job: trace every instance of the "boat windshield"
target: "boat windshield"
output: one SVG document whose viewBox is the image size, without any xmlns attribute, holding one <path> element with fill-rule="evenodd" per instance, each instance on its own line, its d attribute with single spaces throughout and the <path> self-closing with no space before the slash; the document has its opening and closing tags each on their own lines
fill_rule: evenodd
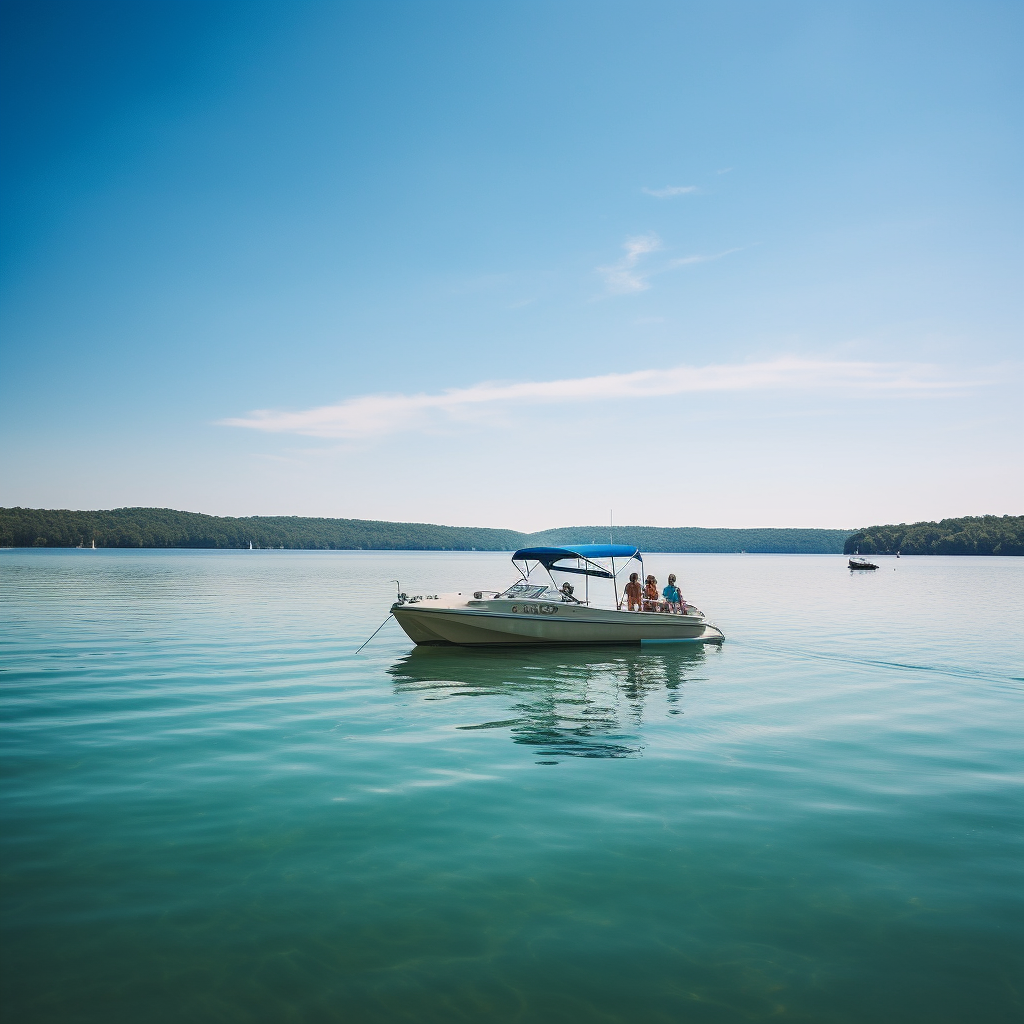
<svg viewBox="0 0 1024 1024">
<path fill-rule="evenodd" d="M 509 589 L 499 596 L 504 597 L 512 597 L 520 599 L 535 599 L 541 596 L 549 588 L 545 585 L 535 585 L 522 582 L 516 582 Z"/>
</svg>

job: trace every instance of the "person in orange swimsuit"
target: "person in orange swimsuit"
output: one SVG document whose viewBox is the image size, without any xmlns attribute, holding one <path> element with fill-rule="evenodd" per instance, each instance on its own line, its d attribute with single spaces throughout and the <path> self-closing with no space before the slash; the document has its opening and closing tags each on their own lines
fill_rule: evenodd
<svg viewBox="0 0 1024 1024">
<path fill-rule="evenodd" d="M 629 582 L 625 586 L 623 592 L 623 600 L 628 602 L 628 611 L 640 611 L 642 608 L 642 589 L 639 579 L 639 574 L 634 572 L 630 576 Z M 617 608 L 621 609 L 622 601 L 620 601 Z"/>
<path fill-rule="evenodd" d="M 659 595 L 656 578 L 652 575 L 647 575 L 644 590 L 643 610 L 648 611 L 659 611 Z"/>
</svg>

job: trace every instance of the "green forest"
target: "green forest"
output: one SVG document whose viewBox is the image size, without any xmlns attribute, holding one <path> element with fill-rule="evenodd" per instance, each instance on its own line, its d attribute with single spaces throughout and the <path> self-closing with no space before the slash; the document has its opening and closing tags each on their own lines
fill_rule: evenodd
<svg viewBox="0 0 1024 1024">
<path fill-rule="evenodd" d="M 345 519 L 294 517 L 220 517 L 165 509 L 129 508 L 101 511 L 82 511 L 0 508 L 0 547 L 79 547 L 132 548 L 259 548 L 366 550 L 459 550 L 510 551 L 527 546 L 603 542 L 609 539 L 608 526 L 565 527 L 527 534 L 513 530 Z M 873 526 L 854 533 L 850 530 L 757 528 L 733 529 L 615 526 L 614 542 L 635 544 L 644 552 L 723 553 L 890 554 L 1024 554 L 1024 517 L 981 516 L 925 523 Z"/>
<path fill-rule="evenodd" d="M 615 526 L 614 542 L 634 544 L 644 552 L 701 553 L 785 553 L 820 554 L 841 553 L 849 530 L 782 528 L 752 528 L 738 529 L 685 527 L 669 528 L 638 526 Z M 576 543 L 605 542 L 609 540 L 608 526 L 558 528 L 524 536 L 523 544 L 560 546 Z"/>
<path fill-rule="evenodd" d="M 887 554 L 921 555 L 925 554 L 1024 555 L 1024 516 L 980 516 L 910 524 L 875 526 L 854 533 L 845 541 L 844 554 L 852 554 L 858 551 L 862 555 Z"/>
<path fill-rule="evenodd" d="M 327 549 L 458 550 L 511 551 L 524 546 L 600 542 L 608 541 L 608 526 L 569 527 L 528 534 L 511 530 L 343 519 L 292 517 L 218 517 L 166 509 L 127 508 L 104 511 L 81 511 L 0 508 L 0 547 L 63 547 L 92 546 L 112 548 L 249 548 Z M 614 538 L 617 543 L 633 543 L 647 552 L 841 553 L 850 530 L 798 529 L 720 529 L 633 527 L 615 527 Z"/>
</svg>

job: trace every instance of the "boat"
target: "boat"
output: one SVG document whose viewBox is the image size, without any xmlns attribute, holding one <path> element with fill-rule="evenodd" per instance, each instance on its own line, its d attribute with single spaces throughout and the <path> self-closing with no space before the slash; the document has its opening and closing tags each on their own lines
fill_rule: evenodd
<svg viewBox="0 0 1024 1024">
<path fill-rule="evenodd" d="M 848 564 L 850 570 L 878 570 L 878 565 L 869 562 L 862 558 L 851 558 Z"/>
<path fill-rule="evenodd" d="M 720 629 L 706 622 L 702 610 L 686 603 L 674 611 L 655 610 L 631 611 L 621 609 L 619 577 L 635 559 L 643 569 L 642 555 L 635 546 L 617 544 L 589 544 L 566 547 L 540 547 L 520 549 L 511 558 L 521 577 L 504 591 L 476 591 L 472 593 L 409 595 L 400 592 L 390 610 L 408 636 L 418 645 L 495 646 L 625 644 L 668 642 L 720 643 L 725 637 Z M 610 592 L 615 601 L 608 605 L 591 599 L 591 590 Z M 562 576 L 581 578 L 583 595 L 578 597 L 568 577 L 559 585 Z M 543 570 L 548 579 L 536 580 Z"/>
</svg>

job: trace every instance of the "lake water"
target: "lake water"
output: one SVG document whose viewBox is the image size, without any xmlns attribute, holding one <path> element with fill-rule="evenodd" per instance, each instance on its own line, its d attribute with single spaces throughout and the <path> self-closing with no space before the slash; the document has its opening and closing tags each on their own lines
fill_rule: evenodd
<svg viewBox="0 0 1024 1024">
<path fill-rule="evenodd" d="M 385 617 L 398 579 L 409 593 L 505 586 L 514 576 L 506 554 L 396 552 L 169 552 L 0 550 L 2 1001 L 8 1021 L 186 1022 L 712 1022 L 1020 1022 L 1024 1002 L 1024 558 L 882 558 L 879 572 L 852 575 L 838 556 L 651 555 L 651 572 L 678 572 L 686 595 L 727 633 L 724 646 L 504 651 L 414 649 L 392 620 L 360 655 L 355 649 Z"/>
</svg>

